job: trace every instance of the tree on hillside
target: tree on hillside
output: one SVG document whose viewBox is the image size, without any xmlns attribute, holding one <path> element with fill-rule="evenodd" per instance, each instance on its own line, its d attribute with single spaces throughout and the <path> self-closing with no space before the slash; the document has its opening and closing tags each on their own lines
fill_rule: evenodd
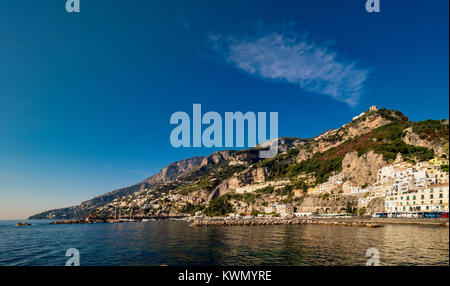
<svg viewBox="0 0 450 286">
<path fill-rule="evenodd" d="M 209 204 L 208 208 L 206 210 L 206 214 L 209 216 L 224 216 L 234 211 L 233 210 L 231 203 L 228 201 L 228 197 L 224 196 L 222 196 L 217 198 L 210 201 Z"/>
</svg>

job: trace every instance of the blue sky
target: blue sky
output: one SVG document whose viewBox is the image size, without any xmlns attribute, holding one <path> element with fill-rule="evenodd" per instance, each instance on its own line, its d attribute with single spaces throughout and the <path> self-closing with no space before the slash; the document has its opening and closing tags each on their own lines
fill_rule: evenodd
<svg viewBox="0 0 450 286">
<path fill-rule="evenodd" d="M 312 137 L 328 129 L 338 127 L 373 104 L 402 111 L 412 120 L 448 118 L 449 101 L 449 35 L 448 1 L 381 0 L 381 13 L 366 13 L 364 0 L 269 1 L 265 0 L 201 1 L 81 0 L 81 14 L 66 14 L 64 0 L 31 1 L 27 0 L 2 0 L 0 4 L 0 218 L 21 218 L 43 210 L 74 205 L 97 195 L 141 181 L 172 161 L 212 153 L 215 149 L 197 148 L 174 149 L 168 140 L 173 127 L 169 123 L 171 113 L 178 111 L 191 112 L 193 103 L 201 103 L 204 111 L 215 111 L 222 114 L 227 111 L 279 112 L 279 136 Z"/>
</svg>

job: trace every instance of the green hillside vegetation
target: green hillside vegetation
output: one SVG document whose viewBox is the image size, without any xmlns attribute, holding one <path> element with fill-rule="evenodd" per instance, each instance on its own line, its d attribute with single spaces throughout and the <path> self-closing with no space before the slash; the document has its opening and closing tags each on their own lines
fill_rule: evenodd
<svg viewBox="0 0 450 286">
<path fill-rule="evenodd" d="M 371 150 L 378 154 L 382 154 L 385 161 L 391 161 L 395 159 L 397 154 L 401 153 L 406 160 L 417 161 L 425 161 L 434 158 L 434 151 L 430 149 L 406 144 L 401 138 L 405 129 L 411 126 L 417 129 L 420 134 L 427 134 L 428 138 L 435 138 L 448 136 L 448 128 L 439 121 L 429 121 L 412 123 L 407 121 L 391 118 L 394 120 L 392 123 L 382 126 L 368 133 L 347 141 L 322 153 L 316 153 L 308 160 L 297 163 L 296 158 L 300 148 L 306 147 L 299 147 L 289 150 L 289 153 L 277 155 L 275 158 L 267 159 L 257 164 L 257 166 L 267 168 L 270 173 L 268 180 L 280 178 L 294 178 L 303 173 L 308 174 L 313 173 L 316 179 L 315 184 L 319 184 L 324 182 L 331 176 L 333 172 L 338 172 L 342 170 L 342 161 L 346 154 L 353 151 L 357 151 L 359 156 L 365 154 Z"/>
<path fill-rule="evenodd" d="M 188 203 L 183 207 L 180 210 L 181 214 L 182 213 L 193 215 L 197 212 L 199 211 L 203 211 L 205 208 L 205 206 L 201 205 L 193 205 Z"/>
<path fill-rule="evenodd" d="M 413 131 L 419 135 L 421 139 L 426 139 L 424 140 L 432 141 L 439 138 L 447 138 L 448 140 L 449 134 L 449 129 L 448 125 L 446 125 L 442 124 L 442 121 L 438 120 L 426 120 L 424 121 L 416 122 L 412 122 L 411 124 L 413 128 Z"/>
<path fill-rule="evenodd" d="M 207 216 L 225 216 L 228 214 L 233 212 L 233 208 L 230 202 L 229 203 L 230 197 L 229 195 L 225 195 L 216 198 L 210 201 L 208 206 L 204 212 Z"/>
<path fill-rule="evenodd" d="M 198 190 L 204 190 L 211 191 L 222 182 L 232 176 L 236 173 L 243 171 L 247 167 L 238 165 L 234 166 L 228 165 L 229 161 L 225 161 L 219 164 L 208 166 L 204 166 L 200 168 L 188 176 L 182 179 L 184 183 L 178 188 L 181 194 L 185 195 Z"/>
</svg>

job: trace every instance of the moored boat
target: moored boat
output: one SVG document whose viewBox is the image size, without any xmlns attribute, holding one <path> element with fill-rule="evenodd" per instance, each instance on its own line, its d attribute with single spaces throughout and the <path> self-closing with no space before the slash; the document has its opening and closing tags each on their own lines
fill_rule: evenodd
<svg viewBox="0 0 450 286">
<path fill-rule="evenodd" d="M 31 224 L 30 223 L 22 222 L 18 222 L 17 224 L 16 222 L 16 226 L 31 226 Z"/>
</svg>

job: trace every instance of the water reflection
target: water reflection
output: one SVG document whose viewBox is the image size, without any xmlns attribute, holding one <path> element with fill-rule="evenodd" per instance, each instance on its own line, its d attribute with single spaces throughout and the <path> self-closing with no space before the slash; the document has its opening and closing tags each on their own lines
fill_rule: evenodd
<svg viewBox="0 0 450 286">
<path fill-rule="evenodd" d="M 449 265 L 449 227 L 406 225 L 389 225 L 376 229 L 314 225 L 259 226 L 255 227 L 238 226 L 193 228 L 182 222 L 150 222 L 143 223 L 104 224 L 92 225 L 54 225 L 42 224 L 32 228 L 18 228 L 0 225 L 0 265 L 64 265 L 66 259 L 64 255 L 67 248 L 75 247 L 81 251 L 81 265 L 365 265 L 367 259 L 365 255 L 368 248 L 376 248 L 380 251 L 380 265 Z"/>
</svg>

